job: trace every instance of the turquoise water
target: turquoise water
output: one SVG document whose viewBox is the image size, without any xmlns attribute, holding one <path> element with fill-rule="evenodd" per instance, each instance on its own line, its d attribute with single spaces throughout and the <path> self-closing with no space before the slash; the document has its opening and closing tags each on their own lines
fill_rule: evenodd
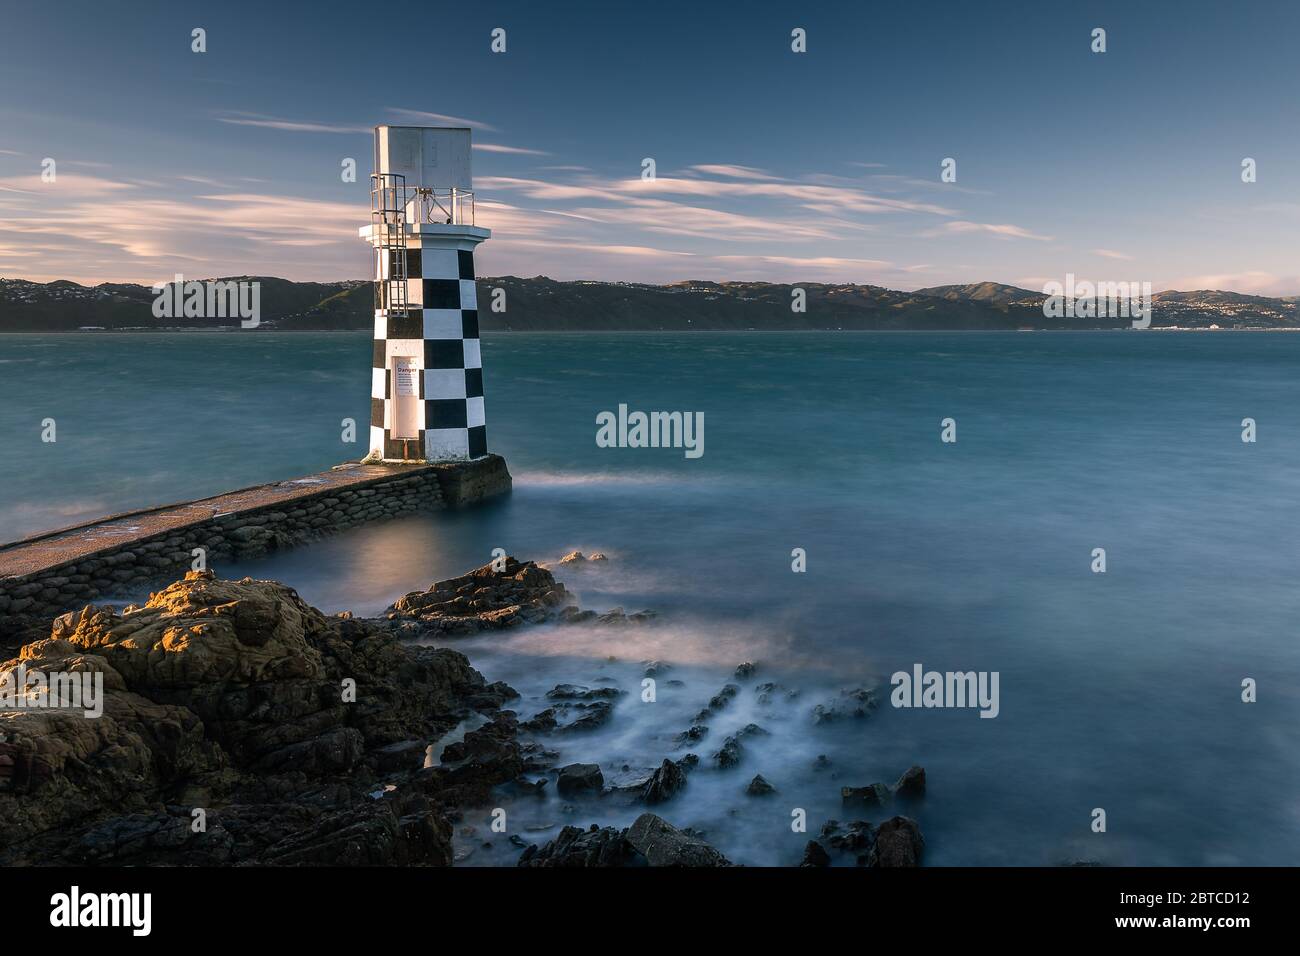
<svg viewBox="0 0 1300 956">
<path fill-rule="evenodd" d="M 495 335 L 483 340 L 490 448 L 506 456 L 517 484 L 509 500 L 483 509 L 362 529 L 224 572 L 282 578 L 323 609 L 375 613 L 401 593 L 486 562 L 496 546 L 524 559 L 553 560 L 573 548 L 610 554 L 608 566 L 559 573 L 588 607 L 656 608 L 663 618 L 648 630 L 527 630 L 458 643 L 489 679 L 507 679 L 526 695 L 516 708 L 529 717 L 555 682 L 609 680 L 628 690 L 608 728 L 562 742 L 563 760 L 597 760 L 607 772 L 657 763 L 740 660 L 801 694 L 759 709 L 748 684 L 697 751 L 706 759 L 727 732 L 754 719 L 769 730 L 734 772 L 701 769 L 664 816 L 701 829 L 736 861 L 792 864 L 826 817 L 841 818 L 838 787 L 893 780 L 912 762 L 926 766 L 931 790 L 917 816 L 932 864 L 1036 864 L 1078 859 L 1150 864 L 1292 864 L 1300 858 L 1298 568 L 1300 556 L 1300 336 L 1242 333 Z M 365 451 L 340 441 L 340 419 L 367 422 L 370 343 L 365 333 L 0 336 L 0 539 L 107 513 L 308 473 Z M 879 683 L 919 662 L 929 669 L 999 671 L 1001 715 L 980 720 L 972 710 L 896 710 L 884 703 L 869 720 L 814 727 L 807 714 L 814 704 L 857 682 Z M 598 449 L 594 416 L 618 407 L 704 412 L 705 455 L 688 461 L 679 449 Z M 638 810 L 616 798 L 571 801 L 501 798 L 528 842 L 543 842 L 559 823 L 626 823 Z M 654 705 L 638 699 L 643 658 L 674 663 Z M 512 862 L 517 850 L 465 840 L 469 863 Z M 765 801 L 742 795 L 754 772 L 779 789 Z M 957 444 L 940 443 L 940 419 L 957 420 Z M 1258 420 L 1258 443 L 1240 441 L 1242 418 Z M 1244 677 L 1258 681 L 1259 703 L 1240 702 Z M 809 834 L 791 832 L 792 809 L 807 810 Z M 792 574 L 790 551 L 807 549 L 807 573 Z M 58 442 L 41 443 L 41 419 L 56 419 Z M 1089 571 L 1096 547 L 1107 549 L 1107 574 Z M 1107 833 L 1090 832 L 1095 807 L 1107 810 Z M 831 757 L 833 771 L 811 771 L 818 753 Z"/>
</svg>

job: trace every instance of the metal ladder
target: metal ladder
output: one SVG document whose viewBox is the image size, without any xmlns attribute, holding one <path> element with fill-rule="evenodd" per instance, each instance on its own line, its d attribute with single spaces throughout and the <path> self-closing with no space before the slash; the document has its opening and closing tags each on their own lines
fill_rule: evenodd
<svg viewBox="0 0 1300 956">
<path fill-rule="evenodd" d="M 372 185 L 371 195 L 372 239 L 376 254 L 375 308 L 396 317 L 406 317 L 408 309 L 406 227 L 407 188 L 404 175 L 392 173 L 376 173 L 371 175 Z"/>
</svg>

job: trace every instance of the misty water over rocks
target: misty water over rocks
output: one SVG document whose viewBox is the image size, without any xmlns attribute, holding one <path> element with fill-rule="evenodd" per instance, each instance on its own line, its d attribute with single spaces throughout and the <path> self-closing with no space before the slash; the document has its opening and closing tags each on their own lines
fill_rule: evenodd
<svg viewBox="0 0 1300 956">
<path fill-rule="evenodd" d="M 484 338 L 490 449 L 506 456 L 516 480 L 510 499 L 478 510 L 376 525 L 218 572 L 284 581 L 321 609 L 376 616 L 401 596 L 490 561 L 495 547 L 523 559 L 553 562 L 572 550 L 607 553 L 607 563 L 554 571 L 584 609 L 658 612 L 646 626 L 547 625 L 449 639 L 489 681 L 506 680 L 524 696 L 509 703 L 525 721 L 555 702 L 545 694 L 561 683 L 622 689 L 607 722 L 588 733 L 550 736 L 562 763 L 597 763 L 606 782 L 694 752 L 702 759 L 679 794 L 652 808 L 676 826 L 697 828 L 734 862 L 796 864 L 826 818 L 848 822 L 839 789 L 893 783 L 914 763 L 927 770 L 926 798 L 912 810 L 925 835 L 925 864 L 1052 864 L 1085 859 L 1117 864 L 1290 864 L 1300 852 L 1300 757 L 1282 728 L 1300 719 L 1296 513 L 1300 420 L 1294 417 L 1300 339 L 1283 335 L 999 334 L 503 335 Z M 369 336 L 88 336 L 4 338 L 0 428 L 20 437 L 32 429 L 19 410 L 48 405 L 61 430 L 40 470 L 18 455 L 4 459 L 0 524 L 10 532 L 317 471 L 350 455 L 337 439 L 342 416 L 365 420 Z M 595 415 L 619 406 L 704 412 L 708 452 L 690 462 L 678 450 L 597 448 Z M 1000 712 L 993 720 L 970 708 L 896 709 L 888 701 L 890 674 L 925 670 L 999 672 Z M 628 825 L 645 807 L 575 791 L 561 800 L 548 784 L 541 797 L 503 793 L 504 806 L 539 829 L 520 836 L 542 845 L 564 825 Z M 523 850 L 490 832 L 486 810 L 457 841 L 468 865 L 515 861 Z M 879 705 L 866 719 L 813 724 L 814 704 L 856 686 L 879 687 Z M 728 682 L 739 688 L 700 742 L 675 750 L 674 739 Z M 770 733 L 744 738 L 742 762 L 716 771 L 710 756 L 751 721 Z M 63 374 L 105 382 L 113 401 L 51 386 Z M 178 431 L 151 396 L 160 388 L 187 405 L 187 425 Z M 639 701 L 646 660 L 664 661 L 655 705 Z M 801 692 L 761 707 L 753 689 L 766 680 Z M 1245 416 L 1261 423 L 1257 445 L 1239 441 Z M 1259 680 L 1259 703 L 1240 702 L 1241 679 Z M 808 834 L 790 831 L 791 808 L 808 810 Z M 938 441 L 943 417 L 958 421 L 956 445 Z M 1108 573 L 1090 573 L 1091 551 L 1107 548 Z M 1108 833 L 1090 832 L 1094 807 L 1107 809 Z M 765 797 L 745 793 L 757 774 L 776 790 Z M 808 572 L 791 572 L 793 548 L 807 550 Z M 733 673 L 746 660 L 761 668 L 747 681 Z"/>
<path fill-rule="evenodd" d="M 596 763 L 603 778 L 593 787 L 567 789 L 552 782 L 535 793 L 509 787 L 499 802 L 523 843 L 546 844 L 566 825 L 627 827 L 648 808 L 644 790 L 664 760 L 699 762 L 685 771 L 683 788 L 650 808 L 679 827 L 690 827 L 735 862 L 753 865 L 798 865 L 808 840 L 816 838 L 827 819 L 887 818 L 893 811 L 870 813 L 841 808 L 841 787 L 875 782 L 859 778 L 872 764 L 862 759 L 872 736 L 868 709 L 841 691 L 858 689 L 829 673 L 724 665 L 724 655 L 744 641 L 697 621 L 670 620 L 641 626 L 553 625 L 486 633 L 454 643 L 484 672 L 513 686 L 522 696 L 510 704 L 525 723 L 539 714 L 556 714 L 558 729 L 520 735 L 535 742 L 536 769 L 526 775 L 532 780 L 548 778 L 542 768 Z M 457 826 L 458 859 L 467 864 L 512 864 L 519 858 L 519 842 L 491 832 L 489 809 L 468 812 Z M 569 706 L 593 699 L 612 705 L 608 717 L 583 730 L 565 731 L 576 715 Z M 602 571 L 586 570 L 582 597 L 596 593 Z M 775 789 L 761 799 L 747 792 L 757 774 Z M 792 810 L 806 812 L 807 833 L 792 830 Z M 643 700 L 647 674 L 654 680 L 654 702 Z M 892 783 L 907 766 L 903 764 L 885 779 Z"/>
</svg>

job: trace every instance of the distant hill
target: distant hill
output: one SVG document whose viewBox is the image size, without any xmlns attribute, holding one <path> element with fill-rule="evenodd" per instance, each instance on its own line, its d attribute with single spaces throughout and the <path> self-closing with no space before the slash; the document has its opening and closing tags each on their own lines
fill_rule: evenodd
<svg viewBox="0 0 1300 956">
<path fill-rule="evenodd" d="M 70 331 L 85 327 L 112 329 L 213 328 L 238 325 L 238 319 L 156 318 L 153 314 L 154 293 L 147 285 L 107 283 L 90 287 L 63 280 L 43 284 L 20 280 L 0 279 L 0 332 L 31 331 Z M 295 282 L 274 277 L 234 276 L 217 281 L 260 281 L 260 311 L 262 321 L 273 327 L 281 323 L 289 323 L 311 314 L 308 327 L 318 329 L 368 327 L 355 303 L 342 310 L 329 306 L 336 297 L 360 290 L 368 304 L 372 285 L 361 280 L 329 283 Z"/>
<path fill-rule="evenodd" d="M 1043 294 L 1004 284 L 988 281 L 973 284 L 940 286 L 917 290 L 915 294 L 933 296 L 953 301 L 978 301 L 1000 306 L 1031 304 L 1036 308 L 1040 306 L 1043 299 Z"/>
<path fill-rule="evenodd" d="M 666 285 L 508 277 L 478 279 L 480 328 L 487 330 L 545 331 L 734 330 L 952 330 L 1125 328 L 1129 319 L 1045 318 L 1042 293 L 993 282 L 942 286 L 907 292 L 856 284 L 685 281 Z M 152 314 L 154 295 L 146 285 L 110 284 L 88 287 L 64 280 L 44 284 L 0 278 L 0 332 L 69 331 L 89 327 L 111 329 L 210 328 L 237 326 L 237 319 L 157 319 Z M 373 294 L 370 282 L 299 283 L 272 277 L 226 277 L 261 282 L 261 327 L 285 330 L 370 329 L 373 323 Z M 1272 298 L 1219 291 L 1157 292 L 1152 327 L 1300 328 L 1300 297 Z M 791 309 L 795 287 L 805 290 L 806 308 L 801 313 Z M 497 288 L 504 290 L 505 312 L 490 309 Z"/>
</svg>

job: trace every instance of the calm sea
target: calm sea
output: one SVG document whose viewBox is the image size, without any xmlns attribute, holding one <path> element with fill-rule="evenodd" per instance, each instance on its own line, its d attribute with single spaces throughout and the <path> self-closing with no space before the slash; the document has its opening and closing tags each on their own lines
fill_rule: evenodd
<svg viewBox="0 0 1300 956">
<path fill-rule="evenodd" d="M 587 737 L 556 738 L 562 761 L 599 761 L 608 779 L 680 754 L 670 741 L 745 659 L 761 667 L 695 750 L 707 761 L 726 734 L 754 720 L 771 733 L 748 742 L 743 766 L 727 772 L 701 768 L 664 816 L 700 830 L 739 863 L 794 863 L 826 818 L 843 819 L 838 787 L 892 781 L 913 762 L 926 766 L 931 792 L 917 811 L 931 864 L 1049 864 L 1074 860 L 1150 864 L 1294 864 L 1300 857 L 1300 587 L 1300 337 L 1279 333 L 496 335 L 484 339 L 489 446 L 506 457 L 516 480 L 512 498 L 484 509 L 365 528 L 222 573 L 281 578 L 323 609 L 376 613 L 402 593 L 487 562 L 498 546 L 523 559 L 553 560 L 571 549 L 608 553 L 608 565 L 560 573 L 587 608 L 657 609 L 662 618 L 649 629 L 534 629 L 458 643 L 488 678 L 508 680 L 524 694 L 516 709 L 531 717 L 555 682 L 612 683 L 626 690 L 608 727 Z M 314 472 L 365 451 L 340 441 L 342 419 L 367 422 L 370 342 L 366 334 L 0 335 L 0 539 L 118 511 Z M 917 665 L 941 671 L 998 671 L 1000 716 L 981 720 L 974 710 L 890 708 L 888 675 Z M 674 449 L 598 449 L 596 414 L 618 408 L 704 412 L 705 455 L 693 461 Z M 627 823 L 639 810 L 622 799 L 505 798 L 512 831 L 542 843 L 563 824 Z M 856 684 L 884 685 L 881 707 L 870 719 L 815 726 L 811 707 Z M 511 863 L 519 852 L 488 831 L 487 812 L 461 844 L 468 863 Z M 669 661 L 653 704 L 640 701 L 641 660 Z M 743 794 L 755 772 L 778 788 L 766 799 Z M 761 679 L 783 686 L 764 708 L 752 688 Z M 956 419 L 957 443 L 940 442 L 941 419 Z M 1242 679 L 1258 681 L 1258 703 L 1241 702 Z M 807 573 L 791 573 L 793 548 L 806 549 Z M 1107 573 L 1091 573 L 1093 549 L 1106 549 Z M 1245 417 L 1258 422 L 1258 442 L 1240 440 Z M 1107 832 L 1092 833 L 1093 808 L 1106 810 Z M 792 832 L 794 810 L 807 811 L 808 834 Z M 45 418 L 56 420 L 57 443 L 40 441 Z"/>
</svg>

